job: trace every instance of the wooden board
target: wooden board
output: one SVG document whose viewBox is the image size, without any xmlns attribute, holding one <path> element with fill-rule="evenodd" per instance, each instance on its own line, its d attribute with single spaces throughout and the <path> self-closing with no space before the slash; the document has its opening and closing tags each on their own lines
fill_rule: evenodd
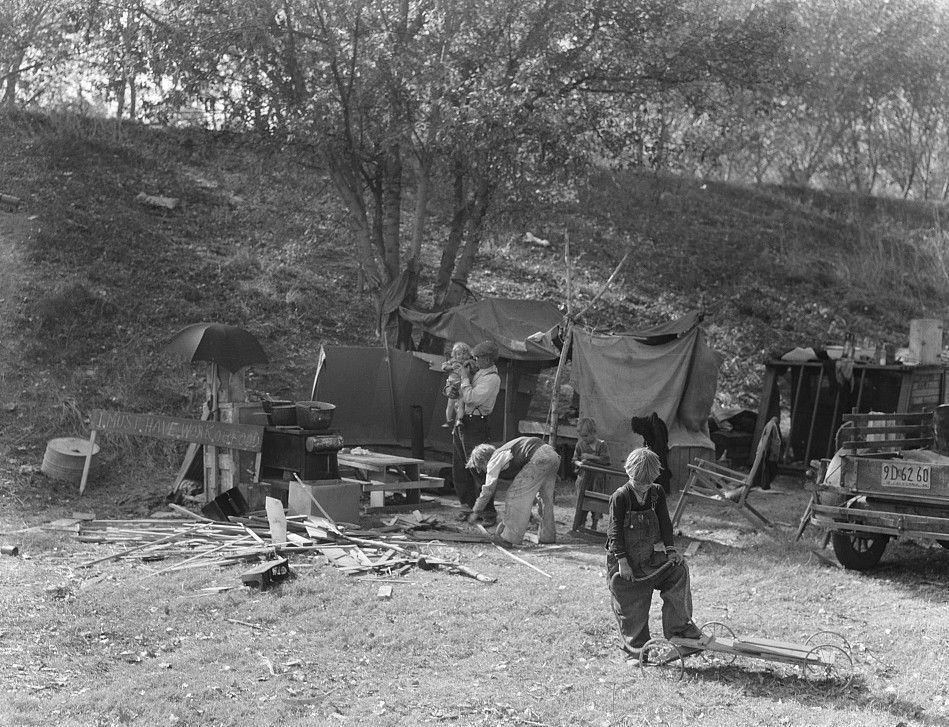
<svg viewBox="0 0 949 727">
<path fill-rule="evenodd" d="M 374 480 L 367 482 L 359 481 L 363 492 L 375 492 L 379 491 L 392 492 L 396 492 L 406 490 L 436 488 L 443 486 L 445 481 L 438 479 L 428 480 L 410 482 L 382 482 Z M 348 478 L 341 478 L 348 481 Z"/>
<path fill-rule="evenodd" d="M 113 411 L 94 410 L 91 414 L 89 428 L 93 431 L 102 431 L 169 439 L 217 447 L 257 452 L 261 451 L 263 439 L 264 426 L 260 426 L 178 418 L 151 414 L 142 414 Z"/>
</svg>

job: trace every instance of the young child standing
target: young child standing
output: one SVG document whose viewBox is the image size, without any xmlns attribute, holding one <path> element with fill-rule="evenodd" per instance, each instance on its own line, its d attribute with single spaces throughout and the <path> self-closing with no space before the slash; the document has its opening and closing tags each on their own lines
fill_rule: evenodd
<svg viewBox="0 0 949 727">
<path fill-rule="evenodd" d="M 575 467 L 584 462 L 609 468 L 611 461 L 606 441 L 597 438 L 597 429 L 595 419 L 588 417 L 584 417 L 579 420 L 577 425 L 578 439 L 573 456 L 573 463 Z M 607 474 L 578 470 L 576 484 L 577 498 L 581 497 L 582 492 L 589 491 L 608 494 Z M 591 512 L 591 528 L 596 531 L 600 514 Z"/>
<path fill-rule="evenodd" d="M 658 590 L 663 601 L 662 614 L 663 633 L 665 637 L 700 638 L 701 632 L 692 620 L 692 599 L 689 570 L 683 558 L 674 547 L 672 525 L 663 488 L 655 483 L 661 470 L 659 456 L 647 448 L 639 448 L 630 453 L 624 468 L 630 480 L 611 495 L 607 536 L 607 564 L 612 606 L 629 663 L 638 665 L 642 648 L 650 638 L 649 614 L 653 590 Z"/>
<path fill-rule="evenodd" d="M 447 428 L 453 427 L 460 421 L 464 414 L 464 406 L 460 399 L 460 386 L 462 378 L 459 372 L 459 368 L 466 368 L 470 379 L 478 369 L 477 363 L 472 355 L 470 346 L 463 342 L 456 342 L 451 349 L 450 358 L 442 364 L 442 370 L 449 373 L 445 383 L 444 392 L 448 400 L 445 413 L 446 421 L 442 426 Z"/>
</svg>

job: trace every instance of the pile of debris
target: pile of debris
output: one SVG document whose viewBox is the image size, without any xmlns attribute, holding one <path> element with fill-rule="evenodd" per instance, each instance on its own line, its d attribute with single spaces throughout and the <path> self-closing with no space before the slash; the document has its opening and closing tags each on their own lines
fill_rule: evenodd
<svg viewBox="0 0 949 727">
<path fill-rule="evenodd" d="M 133 520 L 113 520 L 79 519 L 74 530 L 77 539 L 82 542 L 120 546 L 120 550 L 79 564 L 78 568 L 89 568 L 111 561 L 134 558 L 144 563 L 175 559 L 174 563 L 149 573 L 148 577 L 188 569 L 229 566 L 240 563 L 257 562 L 256 566 L 242 576 L 243 583 L 264 588 L 293 575 L 288 559 L 295 555 L 322 555 L 328 563 L 347 575 L 398 578 L 416 567 L 425 570 L 439 569 L 488 583 L 497 581 L 451 560 L 420 552 L 415 544 L 417 540 L 440 541 L 484 542 L 486 538 L 443 527 L 434 517 L 426 517 L 417 511 L 411 516 L 396 515 L 379 530 L 365 530 L 337 523 L 327 516 L 286 516 L 284 512 L 227 517 L 227 522 L 216 521 L 172 504 L 173 509 L 191 520 L 157 518 Z"/>
</svg>

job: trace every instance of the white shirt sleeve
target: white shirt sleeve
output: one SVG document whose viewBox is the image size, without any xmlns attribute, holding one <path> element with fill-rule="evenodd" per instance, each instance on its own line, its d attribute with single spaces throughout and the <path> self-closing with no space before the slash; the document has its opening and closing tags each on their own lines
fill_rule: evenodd
<svg viewBox="0 0 949 727">
<path fill-rule="evenodd" d="M 480 494 L 473 508 L 474 512 L 481 512 L 486 506 L 491 497 L 493 496 L 497 488 L 497 484 L 500 473 L 505 469 L 514 456 L 510 450 L 499 450 L 494 453 L 488 463 L 486 469 L 486 480 L 483 486 Z"/>
</svg>

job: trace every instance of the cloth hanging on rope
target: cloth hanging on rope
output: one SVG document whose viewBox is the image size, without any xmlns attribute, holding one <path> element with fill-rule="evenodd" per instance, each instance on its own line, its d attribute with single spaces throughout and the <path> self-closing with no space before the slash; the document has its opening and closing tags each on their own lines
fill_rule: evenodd
<svg viewBox="0 0 949 727">
<path fill-rule="evenodd" d="M 672 474 L 669 465 L 669 456 L 668 431 L 666 425 L 656 412 L 652 412 L 648 417 L 631 417 L 631 427 L 633 432 L 643 437 L 644 443 L 660 458 L 661 470 L 656 483 L 661 485 L 667 494 L 671 492 L 671 484 Z"/>
</svg>

